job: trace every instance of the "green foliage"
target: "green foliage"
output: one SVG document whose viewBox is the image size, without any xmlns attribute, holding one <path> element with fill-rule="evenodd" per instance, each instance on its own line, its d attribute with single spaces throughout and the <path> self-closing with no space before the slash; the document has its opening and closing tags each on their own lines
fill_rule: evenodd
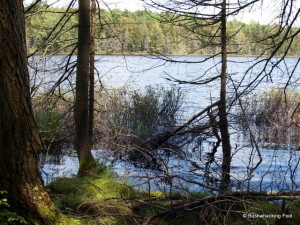
<svg viewBox="0 0 300 225">
<path fill-rule="evenodd" d="M 139 11 L 131 12 L 127 10 L 123 11 L 118 9 L 108 10 L 100 9 L 101 16 L 97 17 L 97 23 L 102 25 L 97 27 L 96 52 L 103 54 L 111 53 L 140 54 L 173 54 L 177 55 L 194 54 L 202 54 L 207 55 L 216 54 L 219 52 L 218 28 L 218 24 L 207 26 L 196 18 L 190 15 L 177 15 L 170 12 L 163 12 Z M 39 53 L 48 52 L 67 53 L 73 48 L 77 38 L 77 20 L 76 15 L 71 9 L 65 16 L 62 12 L 66 11 L 66 8 L 61 8 L 49 7 L 46 11 L 42 4 L 39 9 L 41 11 L 27 18 L 27 42 L 29 50 L 33 51 L 37 48 Z M 274 25 L 265 26 L 253 21 L 247 24 L 234 20 L 227 22 L 229 40 L 228 51 L 234 54 L 245 55 L 253 55 L 268 54 L 274 50 L 285 32 L 281 32 L 281 34 L 276 34 L 278 27 Z M 290 56 L 298 56 L 300 51 L 299 35 L 295 35 L 293 42 L 289 49 L 288 42 L 283 44 L 279 51 L 280 54 L 288 48 Z M 264 40 L 266 34 L 271 35 L 274 33 L 275 38 L 272 41 Z M 296 27 L 290 30 L 291 35 L 297 32 Z M 59 20 L 62 20 L 60 24 L 56 26 Z M 213 34 L 217 36 L 212 38 Z"/>
<path fill-rule="evenodd" d="M 29 52 L 41 53 L 41 54 L 45 53 L 54 52 L 58 54 L 67 52 L 71 51 L 74 47 L 77 39 L 77 20 L 76 13 L 74 13 L 74 8 L 66 12 L 67 8 L 62 8 L 50 7 L 45 4 L 39 4 L 35 9 L 36 12 L 32 13 L 26 19 L 27 45 Z"/>
<path fill-rule="evenodd" d="M 28 224 L 26 220 L 21 216 L 17 214 L 17 213 L 10 210 L 9 211 L 10 206 L 7 201 L 7 199 L 3 197 L 6 193 L 5 191 L 0 191 L 0 224 L 3 225 L 7 225 Z"/>
</svg>

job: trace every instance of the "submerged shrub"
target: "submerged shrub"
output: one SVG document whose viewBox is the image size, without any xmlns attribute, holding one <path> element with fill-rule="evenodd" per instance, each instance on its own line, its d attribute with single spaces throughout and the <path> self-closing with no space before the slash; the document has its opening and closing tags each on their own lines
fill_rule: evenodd
<svg viewBox="0 0 300 225">
<path fill-rule="evenodd" d="M 139 90 L 128 91 L 124 89 L 108 91 L 99 95 L 97 99 L 98 103 L 96 111 L 99 109 L 99 113 L 96 114 L 95 129 L 96 142 L 103 147 L 113 150 L 118 153 L 124 153 L 140 151 L 144 148 L 143 144 L 154 139 L 158 136 L 174 130 L 180 117 L 180 109 L 183 97 L 180 90 L 176 88 L 166 89 L 159 86 L 155 87 L 147 86 L 143 91 Z M 172 144 L 172 138 L 164 144 Z"/>
<path fill-rule="evenodd" d="M 59 93 L 55 93 L 51 95 L 46 94 L 34 96 L 32 100 L 35 119 L 41 136 L 45 145 L 46 149 L 49 149 L 55 151 L 58 149 L 60 149 L 63 144 L 70 143 L 73 141 L 74 127 L 72 107 L 72 99 L 73 99 L 71 95 L 63 95 Z"/>
<path fill-rule="evenodd" d="M 241 109 L 237 113 L 238 122 L 243 126 L 248 121 L 251 127 L 256 130 L 257 139 L 262 143 L 266 144 L 269 143 L 274 149 L 274 143 L 281 144 L 293 144 L 292 147 L 297 149 L 300 145 L 299 141 L 300 135 L 300 92 L 289 89 L 276 88 L 272 88 L 261 93 L 249 96 L 243 100 L 243 105 L 244 113 Z M 275 146 L 275 148 L 279 148 L 279 146 Z"/>
<path fill-rule="evenodd" d="M 107 147 L 114 149 L 121 147 L 128 146 L 129 143 L 138 145 L 139 142 L 150 140 L 158 134 L 172 130 L 176 125 L 182 100 L 182 95 L 179 89 L 174 88 L 168 89 L 159 86 L 155 87 L 148 86 L 143 90 L 127 90 L 123 88 L 110 90 L 100 88 L 96 90 L 95 100 L 94 139 L 94 144 L 103 147 Z M 72 143 L 74 136 L 74 123 L 72 106 L 73 104 L 73 97 L 69 94 L 62 95 L 58 92 L 51 95 L 43 94 L 33 97 L 33 105 L 35 118 L 42 138 L 47 148 L 50 144 L 56 148 L 56 144 Z"/>
<path fill-rule="evenodd" d="M 159 133 L 168 131 L 175 127 L 182 99 L 180 98 L 182 97 L 179 89 L 174 89 L 166 90 L 161 87 L 156 89 L 150 86 L 149 85 L 146 89 L 145 93 L 134 91 L 130 97 L 131 101 L 128 108 L 128 119 L 131 123 L 128 129 L 133 132 L 133 134 L 140 138 L 144 140 L 151 138 Z"/>
<path fill-rule="evenodd" d="M 49 109 L 45 109 L 42 111 L 43 110 L 36 112 L 35 117 L 41 136 L 45 139 L 50 139 L 54 138 L 53 135 L 59 128 L 61 124 L 60 118 L 62 117 L 61 113 L 57 111 L 53 111 Z"/>
</svg>

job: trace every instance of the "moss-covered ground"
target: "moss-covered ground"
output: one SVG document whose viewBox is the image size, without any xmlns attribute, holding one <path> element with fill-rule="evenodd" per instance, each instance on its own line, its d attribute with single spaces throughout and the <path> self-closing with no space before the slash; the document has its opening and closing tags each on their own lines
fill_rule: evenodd
<svg viewBox="0 0 300 225">
<path fill-rule="evenodd" d="M 238 225 L 247 224 L 275 224 L 277 225 L 300 224 L 300 201 L 286 202 L 283 208 L 282 202 L 275 202 L 249 199 L 243 200 L 235 198 L 223 199 L 212 201 L 212 197 L 205 193 L 194 192 L 185 195 L 178 193 L 169 194 L 158 191 L 147 193 L 137 191 L 131 186 L 123 182 L 118 182 L 116 178 L 109 172 L 100 168 L 96 174 L 91 174 L 87 176 L 74 178 L 62 178 L 50 184 L 47 188 L 55 203 L 67 217 L 65 222 L 60 222 L 57 224 L 78 224 L 113 225 L 146 224 L 147 219 L 151 218 L 148 224 L 173 225 L 226 224 L 234 224 Z M 252 218 L 258 215 L 280 215 L 284 213 L 288 215 L 292 215 L 292 218 Z"/>
</svg>

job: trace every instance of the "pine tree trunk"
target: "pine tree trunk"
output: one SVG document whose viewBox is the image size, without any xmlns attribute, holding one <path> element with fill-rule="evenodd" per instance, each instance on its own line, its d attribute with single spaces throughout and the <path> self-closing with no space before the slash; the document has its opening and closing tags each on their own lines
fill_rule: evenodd
<svg viewBox="0 0 300 225">
<path fill-rule="evenodd" d="M 7 191 L 8 202 L 11 206 L 11 209 L 16 211 L 27 218 L 34 218 L 41 224 L 52 224 L 56 220 L 56 216 L 60 215 L 45 190 L 43 184 L 38 166 L 38 155 L 41 148 L 41 143 L 36 124 L 34 120 L 31 104 L 29 88 L 29 76 L 27 66 L 24 11 L 21 0 L 12 1 L 0 0 L 0 106 L 0 190 Z"/>
<path fill-rule="evenodd" d="M 90 63 L 90 72 L 89 91 L 89 136 L 90 148 L 94 147 L 93 146 L 94 123 L 94 97 L 95 77 L 95 44 L 96 24 L 96 0 L 91 0 L 91 36 Z"/>
<path fill-rule="evenodd" d="M 91 153 L 89 133 L 89 67 L 90 59 L 89 61 L 90 53 L 90 0 L 79 0 L 79 7 L 78 16 L 79 20 L 78 35 L 78 47 L 77 62 L 76 85 L 76 97 L 74 109 L 75 125 L 75 146 L 78 156 L 80 164 L 78 174 L 80 175 L 92 170 L 95 168 L 95 161 Z"/>
<path fill-rule="evenodd" d="M 220 94 L 219 113 L 220 123 L 219 128 L 221 133 L 222 145 L 223 158 L 222 163 L 222 175 L 220 187 L 221 191 L 228 191 L 230 184 L 230 176 L 231 154 L 231 150 L 230 137 L 228 128 L 229 126 L 228 124 L 226 104 L 227 69 L 227 38 L 226 31 L 227 33 L 226 25 L 227 21 L 226 20 L 227 15 L 226 14 L 226 0 L 223 0 L 222 8 L 221 23 L 221 50 L 222 54 L 221 59 L 222 66 L 221 67 L 221 87 Z"/>
</svg>

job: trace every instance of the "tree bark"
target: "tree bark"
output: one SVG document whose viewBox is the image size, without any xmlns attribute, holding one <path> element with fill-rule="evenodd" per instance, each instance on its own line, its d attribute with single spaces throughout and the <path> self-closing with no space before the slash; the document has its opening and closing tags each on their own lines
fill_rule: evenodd
<svg viewBox="0 0 300 225">
<path fill-rule="evenodd" d="M 221 85 L 220 94 L 219 113 L 220 123 L 219 127 L 221 135 L 222 143 L 222 151 L 223 155 L 222 164 L 222 174 L 220 188 L 221 191 L 228 191 L 230 184 L 230 174 L 231 154 L 231 150 L 230 137 L 228 127 L 228 121 L 226 107 L 226 103 L 227 71 L 227 33 L 226 35 L 227 30 L 226 26 L 227 20 L 226 22 L 227 17 L 226 12 L 226 4 L 227 4 L 226 0 L 223 0 L 222 6 L 221 21 Z"/>
<path fill-rule="evenodd" d="M 38 154 L 42 147 L 40 138 L 36 124 L 33 117 L 29 87 L 29 76 L 27 66 L 24 9 L 21 0 L 12 1 L 0 0 L 0 100 L 0 190 L 7 191 L 8 202 L 12 209 L 27 218 L 32 218 L 40 224 L 54 224 L 60 214 L 43 187 L 43 183 L 38 166 Z"/>
<path fill-rule="evenodd" d="M 90 46 L 90 0 L 79 0 L 79 9 L 78 16 L 79 20 L 78 33 L 78 49 L 77 62 L 76 85 L 76 96 L 74 109 L 75 125 L 75 146 L 78 156 L 80 165 L 79 166 L 78 175 L 83 174 L 94 169 L 96 164 L 94 159 L 91 153 L 91 149 L 89 135 L 89 80 Z"/>
<path fill-rule="evenodd" d="M 94 124 L 94 97 L 95 77 L 95 47 L 96 21 L 96 0 L 91 0 L 91 40 L 90 59 L 90 72 L 89 91 L 89 136 L 90 148 L 92 148 L 93 144 Z"/>
</svg>

